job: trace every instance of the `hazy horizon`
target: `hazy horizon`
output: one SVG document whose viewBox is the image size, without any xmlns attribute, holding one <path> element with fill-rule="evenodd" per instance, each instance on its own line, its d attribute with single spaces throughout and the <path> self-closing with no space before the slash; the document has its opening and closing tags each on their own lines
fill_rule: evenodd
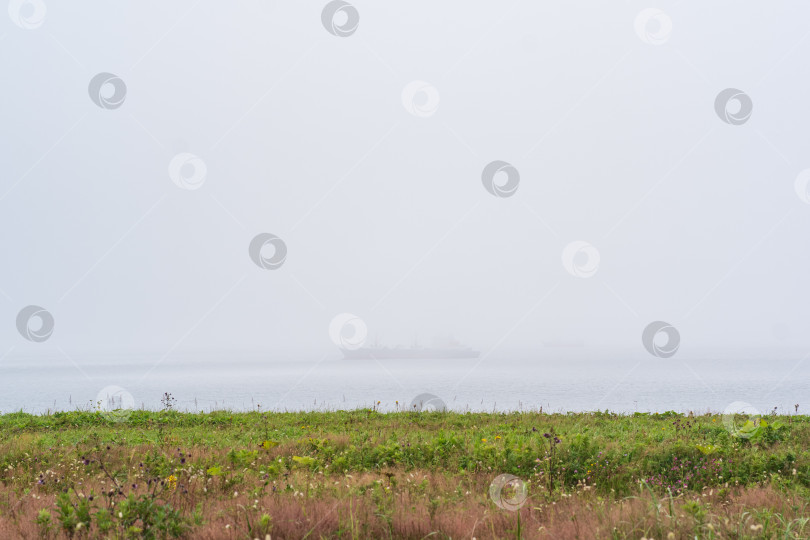
<svg viewBox="0 0 810 540">
<path fill-rule="evenodd" d="M 548 341 L 583 342 L 576 360 L 612 362 L 618 352 L 635 362 L 668 363 L 687 369 L 740 355 L 740 380 L 754 380 L 778 358 L 797 371 L 810 353 L 807 271 L 810 267 L 807 135 L 803 129 L 810 110 L 803 62 L 810 52 L 803 21 L 808 5 L 640 4 L 427 3 L 252 2 L 237 9 L 206 1 L 67 6 L 52 2 L 14 0 L 0 23 L 0 60 L 4 68 L 0 211 L 5 259 L 0 276 L 0 371 L 31 357 L 60 357 L 79 367 L 106 353 L 111 367 L 136 354 L 158 374 L 182 355 L 221 353 L 224 370 L 229 352 L 316 360 L 338 358 L 347 313 L 362 321 L 362 337 L 390 346 L 450 335 L 481 352 L 480 367 L 512 356 L 553 363 L 562 357 Z"/>
</svg>

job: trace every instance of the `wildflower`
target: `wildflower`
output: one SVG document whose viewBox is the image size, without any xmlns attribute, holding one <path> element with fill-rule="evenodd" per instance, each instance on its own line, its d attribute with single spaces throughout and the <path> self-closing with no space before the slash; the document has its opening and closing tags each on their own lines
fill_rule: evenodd
<svg viewBox="0 0 810 540">
<path fill-rule="evenodd" d="M 495 440 L 500 440 L 501 438 L 501 436 L 497 435 L 496 434 Z"/>
<path fill-rule="evenodd" d="M 168 486 L 172 491 L 176 489 L 177 484 L 177 480 L 176 476 L 172 474 L 173 475 L 171 475 L 165 479 L 166 483 Z"/>
<path fill-rule="evenodd" d="M 482 438 L 481 441 L 483 442 L 487 442 L 487 439 L 486 438 Z"/>
</svg>

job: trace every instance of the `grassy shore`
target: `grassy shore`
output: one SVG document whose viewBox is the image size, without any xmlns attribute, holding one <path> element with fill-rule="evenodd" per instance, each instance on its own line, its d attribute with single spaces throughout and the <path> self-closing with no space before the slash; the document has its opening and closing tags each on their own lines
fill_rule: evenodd
<svg viewBox="0 0 810 540">
<path fill-rule="evenodd" d="M 640 414 L 444 413 L 381 413 L 371 410 L 300 413 L 181 413 L 168 409 L 160 412 L 134 411 L 120 415 L 72 411 L 48 415 L 8 414 L 0 416 L 0 537 L 5 538 L 331 538 L 554 538 L 809 538 L 810 507 L 810 416 L 765 416 L 760 423 L 738 416 L 733 424 L 719 415 Z M 504 473 L 517 477 L 499 491 L 496 479 Z"/>
</svg>

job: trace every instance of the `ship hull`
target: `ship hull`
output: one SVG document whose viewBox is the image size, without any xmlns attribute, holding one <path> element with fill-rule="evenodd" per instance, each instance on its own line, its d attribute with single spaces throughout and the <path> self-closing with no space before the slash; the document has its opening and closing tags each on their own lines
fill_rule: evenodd
<svg viewBox="0 0 810 540">
<path fill-rule="evenodd" d="M 467 359 L 479 357 L 479 352 L 468 348 L 450 349 L 429 349 L 431 348 L 417 349 L 379 348 L 380 349 L 361 348 L 353 350 L 343 349 L 344 359 L 375 359 L 379 360 L 396 359 Z"/>
</svg>

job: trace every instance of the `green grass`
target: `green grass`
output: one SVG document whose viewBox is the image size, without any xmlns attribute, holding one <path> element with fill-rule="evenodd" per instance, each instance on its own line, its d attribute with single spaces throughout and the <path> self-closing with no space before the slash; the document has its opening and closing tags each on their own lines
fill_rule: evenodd
<svg viewBox="0 0 810 540">
<path fill-rule="evenodd" d="M 138 410 L 117 424 L 96 412 L 70 412 L 41 415 L 18 413 L 0 415 L 0 481 L 9 502 L 0 501 L 0 519 L 23 532 L 28 523 L 38 536 L 89 534 L 93 537 L 221 537 L 210 530 L 237 538 L 255 537 L 256 532 L 298 534 L 313 526 L 309 538 L 420 537 L 430 533 L 456 538 L 475 515 L 477 538 L 556 537 L 580 537 L 558 523 L 560 508 L 571 506 L 571 514 L 590 506 L 589 530 L 617 538 L 639 537 L 626 520 L 644 523 L 644 534 L 673 532 L 679 539 L 686 525 L 690 535 L 734 538 L 807 538 L 802 519 L 810 491 L 810 417 L 798 415 L 764 417 L 759 427 L 737 418 L 743 437 L 732 435 L 718 415 L 685 416 L 674 413 L 621 415 L 606 413 L 572 414 L 511 413 L 382 413 L 372 410 L 296 413 L 209 413 L 151 412 Z M 489 481 L 506 472 L 525 481 L 529 498 L 518 513 L 499 509 L 488 497 Z M 34 500 L 23 513 L 10 502 L 17 496 Z M 723 524 L 717 510 L 738 512 Z M 629 514 L 620 520 L 613 515 L 626 507 Z M 736 522 L 748 525 L 732 534 Z"/>
</svg>

